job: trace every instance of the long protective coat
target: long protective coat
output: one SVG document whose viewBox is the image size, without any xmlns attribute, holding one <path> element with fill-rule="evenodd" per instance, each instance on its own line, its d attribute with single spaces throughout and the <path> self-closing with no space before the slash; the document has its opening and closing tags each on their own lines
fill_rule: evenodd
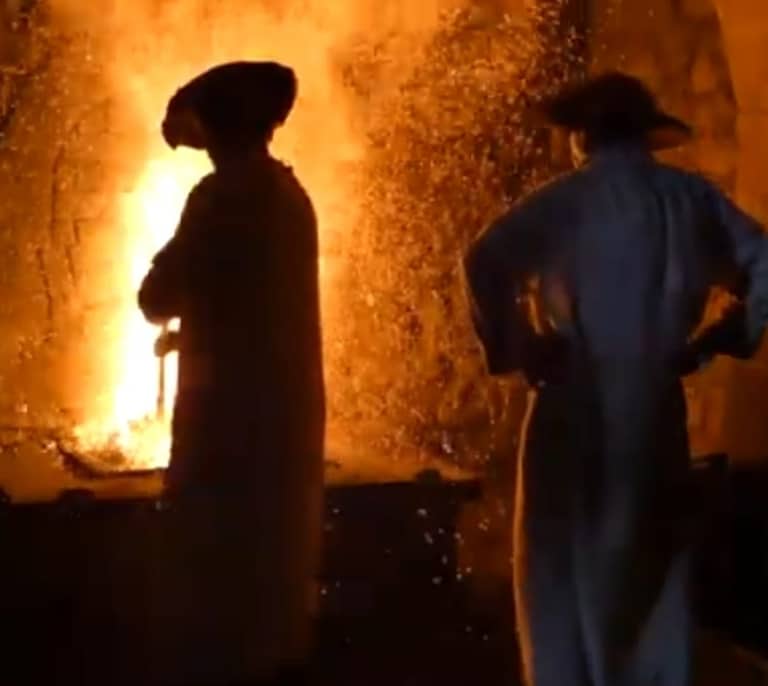
<svg viewBox="0 0 768 686">
<path fill-rule="evenodd" d="M 290 169 L 266 155 L 220 166 L 191 192 L 175 235 L 156 257 L 139 293 L 139 304 L 148 319 L 155 322 L 180 317 L 179 381 L 173 421 L 172 453 L 166 484 L 172 507 L 173 534 L 166 552 L 176 562 L 168 568 L 171 590 L 160 598 L 155 632 L 164 648 L 165 675 L 157 679 L 170 683 L 217 683 L 229 680 L 273 678 L 276 669 L 304 661 L 308 648 L 311 598 L 321 532 L 324 401 L 318 281 L 318 241 L 315 217 L 310 201 Z"/>
<path fill-rule="evenodd" d="M 766 321 L 768 298 L 768 246 L 760 227 L 700 177 L 656 163 L 647 151 L 627 146 L 598 151 L 586 167 L 549 185 L 496 222 L 474 245 L 466 261 L 476 326 L 493 375 L 525 370 L 532 342 L 540 335 L 565 339 L 563 366 L 557 379 L 532 392 L 519 458 L 514 543 L 515 590 L 520 642 L 528 683 L 537 686 L 685 686 L 690 676 L 686 525 L 689 466 L 685 402 L 678 369 L 690 336 L 700 320 L 711 287 L 720 284 L 730 287 L 746 277 L 746 346 L 755 349 Z M 519 299 L 535 281 L 534 318 L 523 312 Z"/>
</svg>

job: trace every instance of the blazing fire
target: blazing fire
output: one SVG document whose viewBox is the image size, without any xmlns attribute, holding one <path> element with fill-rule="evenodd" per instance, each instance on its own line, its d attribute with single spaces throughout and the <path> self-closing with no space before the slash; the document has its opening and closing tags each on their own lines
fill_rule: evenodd
<svg viewBox="0 0 768 686">
<path fill-rule="evenodd" d="M 158 408 L 162 362 L 154 355 L 154 342 L 161 331 L 143 321 L 134 297 L 154 254 L 172 236 L 189 189 L 211 168 L 205 154 L 164 148 L 158 129 L 169 97 L 185 81 L 214 64 L 236 59 L 273 59 L 290 64 L 299 74 L 300 98 L 286 128 L 279 131 L 274 147 L 276 155 L 293 164 L 314 201 L 319 221 L 324 325 L 326 333 L 333 328 L 335 303 L 333 299 L 334 255 L 339 249 L 338 238 L 353 230 L 357 200 L 347 167 L 361 157 L 361 144 L 349 116 L 336 51 L 343 45 L 355 45 L 366 33 L 410 33 L 417 42 L 431 33 L 442 0 L 415 14 L 398 2 L 396 11 L 382 23 L 375 12 L 349 0 L 327 7 L 325 3 L 233 3 L 240 7 L 212 12 L 214 3 L 203 0 L 194 3 L 172 2 L 159 7 L 152 2 L 113 6 L 109 13 L 86 14 L 89 22 L 103 25 L 100 31 L 116 40 L 103 46 L 104 58 L 121 111 L 127 112 L 128 134 L 136 139 L 115 144 L 122 149 L 141 151 L 135 179 L 127 180 L 130 190 L 119 198 L 121 250 L 125 264 L 112 287 L 119 305 L 112 311 L 109 327 L 118 343 L 104 352 L 101 400 L 90 409 L 88 419 L 75 430 L 79 451 L 96 465 L 108 469 L 146 469 L 166 466 L 169 456 L 171 406 L 175 395 L 176 359 L 164 360 L 164 407 Z M 69 6 L 76 20 L 85 18 L 79 4 Z M 178 24 L 186 25 L 187 33 L 179 34 Z"/>
<path fill-rule="evenodd" d="M 105 416 L 77 428 L 77 437 L 83 449 L 92 452 L 107 449 L 120 456 L 128 468 L 157 468 L 167 465 L 170 446 L 170 417 L 176 384 L 177 362 L 175 354 L 163 359 L 154 356 L 154 342 L 160 331 L 147 323 L 130 299 L 125 299 L 126 307 L 120 314 L 117 325 L 123 333 L 120 348 L 114 351 L 113 364 L 117 372 L 111 408 Z M 209 170 L 210 165 L 204 156 L 191 152 L 162 152 L 149 160 L 134 190 L 122 200 L 121 214 L 128 234 L 131 238 L 122 288 L 127 293 L 136 293 L 153 256 L 172 235 L 189 191 L 196 181 Z"/>
<path fill-rule="evenodd" d="M 120 120 L 120 133 L 110 139 L 116 179 L 114 225 L 104 229 L 120 238 L 107 248 L 119 264 L 108 280 L 110 309 L 94 331 L 105 331 L 103 340 L 88 340 L 101 369 L 82 401 L 84 420 L 76 430 L 77 450 L 102 469 L 140 469 L 164 467 L 169 459 L 171 405 L 175 394 L 176 359 L 157 359 L 153 345 L 161 331 L 143 321 L 135 295 L 155 253 L 174 233 L 188 191 L 211 168 L 205 154 L 165 148 L 158 131 L 168 99 L 180 85 L 214 64 L 238 59 L 274 59 L 293 66 L 299 77 L 299 99 L 286 127 L 279 130 L 272 151 L 293 166 L 312 198 L 319 219 L 326 375 L 331 420 L 362 429 L 387 427 L 392 441 L 399 441 L 405 423 L 431 427 L 466 405 L 464 382 L 473 372 L 446 369 L 435 345 L 463 339 L 417 334 L 457 319 L 435 296 L 454 276 L 443 269 L 461 248 L 462 232 L 473 230 L 495 212 L 502 193 L 497 182 L 505 173 L 478 164 L 481 137 L 491 130 L 499 137 L 498 121 L 518 126 L 508 114 L 533 54 L 519 0 L 501 0 L 493 7 L 467 0 L 394 1 L 385 13 L 372 0 L 231 2 L 227 9 L 211 0 L 111 3 L 109 12 L 86 11 L 81 3 L 58 0 L 70 7 L 73 23 L 93 26 L 95 60 L 105 63 L 103 74 Z M 478 216 L 466 216 L 466 202 L 452 225 L 447 207 L 431 212 L 437 196 L 427 198 L 418 190 L 427 178 L 446 191 L 446 203 L 469 191 L 466 180 L 477 180 Z M 514 152 L 522 161 L 531 145 L 517 137 Z M 431 237 L 436 229 L 450 238 L 436 243 Z M 429 170 L 413 170 L 424 160 L 431 160 Z M 421 265 L 417 282 L 408 265 Z M 428 391 L 410 382 L 422 378 Z M 429 416 L 419 412 L 420 405 L 431 407 Z M 387 326 L 381 337 L 368 335 Z M 474 106 L 481 97 L 486 109 Z"/>
<path fill-rule="evenodd" d="M 294 166 L 313 199 L 320 223 L 321 252 L 327 253 L 332 234 L 337 235 L 353 218 L 353 209 L 338 167 L 359 154 L 329 65 L 331 46 L 346 29 L 339 21 L 339 30 L 325 26 L 332 17 L 295 15 L 295 7 L 287 17 L 273 11 L 269 3 L 211 16 L 197 29 L 200 41 L 182 39 L 163 22 L 189 21 L 186 3 L 169 3 L 159 16 L 151 3 L 138 3 L 131 8 L 115 8 L 104 31 L 126 36 L 105 51 L 115 50 L 109 69 L 131 138 L 124 149 L 141 151 L 134 178 L 125 180 L 129 190 L 118 197 L 119 245 L 123 263 L 112 286 L 116 302 L 109 327 L 117 343 L 104 352 L 103 390 L 100 402 L 92 404 L 88 419 L 76 429 L 77 452 L 97 469 L 126 470 L 164 467 L 169 460 L 171 410 L 175 394 L 177 361 L 173 355 L 161 360 L 154 353 L 154 344 L 161 330 L 146 323 L 136 305 L 136 293 L 155 253 L 174 234 L 188 191 L 212 168 L 205 154 L 188 150 L 169 150 L 161 140 L 159 128 L 168 98 L 185 81 L 214 64 L 237 59 L 274 59 L 292 65 L 299 74 L 300 98 L 286 128 L 278 133 L 273 152 Z M 126 25 L 155 26 L 156 35 L 149 36 L 124 30 Z M 321 256 L 321 277 L 326 287 L 329 277 L 328 260 Z M 324 302 L 326 324 L 332 317 L 333 303 Z M 201 0 L 196 7 L 205 14 L 207 3 Z M 134 56 L 134 63 L 125 62 L 126 51 Z M 147 50 L 150 41 L 157 50 Z"/>
</svg>

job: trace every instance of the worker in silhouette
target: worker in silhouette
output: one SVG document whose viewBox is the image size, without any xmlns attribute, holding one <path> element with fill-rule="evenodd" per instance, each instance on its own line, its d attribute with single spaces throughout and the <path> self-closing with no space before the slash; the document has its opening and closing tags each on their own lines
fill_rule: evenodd
<svg viewBox="0 0 768 686">
<path fill-rule="evenodd" d="M 283 683 L 284 675 L 302 670 L 308 655 L 313 581 L 316 570 L 321 523 L 324 398 L 318 281 L 318 235 L 313 205 L 291 169 L 271 156 L 268 147 L 275 129 L 285 121 L 294 103 L 298 86 L 292 70 L 279 64 L 238 62 L 216 67 L 182 87 L 169 102 L 162 132 L 168 144 L 206 150 L 215 169 L 190 192 L 175 235 L 156 256 L 139 292 L 139 305 L 149 322 L 161 324 L 178 317 L 179 380 L 173 418 L 172 453 L 165 484 L 177 525 L 173 531 L 180 576 L 173 580 L 176 606 L 168 605 L 170 651 L 179 651 L 178 662 L 166 657 L 178 683 Z"/>
<path fill-rule="evenodd" d="M 541 108 L 550 123 L 566 128 L 582 141 L 586 159 L 581 167 L 544 187 L 497 220 L 472 246 L 465 263 L 476 326 L 491 374 L 525 373 L 532 390 L 519 459 L 513 556 L 518 627 L 527 683 L 533 686 L 677 686 L 689 685 L 691 624 L 688 601 L 689 448 L 682 377 L 719 352 L 746 358 L 755 353 L 768 318 L 768 242 L 760 226 L 702 177 L 656 162 L 651 152 L 683 142 L 692 134 L 684 123 L 660 111 L 653 96 L 638 79 L 611 72 L 561 94 Z M 738 305 L 699 339 L 692 340 L 712 287 L 731 289 Z"/>
</svg>

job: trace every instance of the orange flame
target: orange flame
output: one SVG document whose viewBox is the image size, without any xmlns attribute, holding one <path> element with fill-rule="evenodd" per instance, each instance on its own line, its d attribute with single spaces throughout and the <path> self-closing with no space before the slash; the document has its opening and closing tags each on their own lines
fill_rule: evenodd
<svg viewBox="0 0 768 686">
<path fill-rule="evenodd" d="M 416 11 L 413 3 L 398 0 L 382 15 L 378 3 L 343 0 L 333 2 L 283 0 L 233 3 L 226 9 L 207 0 L 174 0 L 159 4 L 150 0 L 110 4 L 109 9 L 90 10 L 74 0 L 57 0 L 77 21 L 92 24 L 105 39 L 102 56 L 118 108 L 127 118 L 121 148 L 127 155 L 139 153 L 138 180 L 131 179 L 132 191 L 121 200 L 123 271 L 112 287 L 119 303 L 107 327 L 119 337 L 118 346 L 107 346 L 103 381 L 106 404 L 75 431 L 82 450 L 97 456 L 106 450 L 124 468 L 163 467 L 169 459 L 169 420 L 156 418 L 158 363 L 153 344 L 160 331 L 144 322 L 134 296 L 154 254 L 174 232 L 186 195 L 197 180 L 210 168 L 206 156 L 189 151 L 169 151 L 163 144 L 158 131 L 167 100 L 180 84 L 216 63 L 241 59 L 276 59 L 295 67 L 300 81 L 298 104 L 285 129 L 278 132 L 275 151 L 294 165 L 315 204 L 319 222 L 324 333 L 327 339 L 333 335 L 336 306 L 333 284 L 345 237 L 356 229 L 357 192 L 347 170 L 365 154 L 365 144 L 356 130 L 352 104 L 337 60 L 361 41 L 375 43 L 393 34 L 410 36 L 414 45 L 433 33 L 441 6 L 461 4 L 462 0 L 426 0 Z M 175 388 L 175 360 L 168 360 L 166 402 L 172 404 Z"/>
<path fill-rule="evenodd" d="M 157 468 L 167 465 L 170 446 L 170 428 L 168 419 L 176 390 L 177 355 L 170 355 L 162 364 L 166 365 L 165 411 L 158 417 L 157 406 L 160 361 L 154 354 L 154 342 L 160 330 L 146 322 L 132 299 L 128 298 L 116 324 L 122 333 L 118 349 L 113 351 L 117 377 L 110 407 L 104 416 L 80 426 L 76 433 L 82 448 L 87 451 L 101 450 L 106 446 L 121 454 L 127 468 Z M 123 283 L 115 286 L 122 292 L 136 293 L 155 253 L 172 236 L 189 190 L 209 169 L 211 165 L 202 154 L 185 151 L 173 153 L 163 151 L 148 162 L 134 190 L 123 199 L 122 216 L 126 232 L 131 238 Z"/>
</svg>

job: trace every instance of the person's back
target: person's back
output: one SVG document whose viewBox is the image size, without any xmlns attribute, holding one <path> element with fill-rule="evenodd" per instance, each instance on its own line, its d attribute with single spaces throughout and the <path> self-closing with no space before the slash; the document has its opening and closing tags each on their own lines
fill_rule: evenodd
<svg viewBox="0 0 768 686">
<path fill-rule="evenodd" d="M 731 287 L 745 263 L 764 247 L 759 226 L 735 208 L 718 190 L 700 176 L 657 163 L 650 154 L 633 146 L 618 146 L 595 154 L 587 166 L 545 189 L 528 203 L 515 222 L 530 222 L 538 237 L 524 236 L 524 229 L 511 241 L 519 241 L 518 254 L 509 258 L 519 266 L 540 278 L 539 293 L 544 316 L 562 336 L 575 337 L 591 356 L 669 365 L 674 375 L 693 331 L 698 325 L 713 286 Z M 739 243 L 734 245 L 734 231 L 739 233 Z M 538 247 L 529 250 L 531 241 Z"/>
<path fill-rule="evenodd" d="M 622 75 L 608 75 L 555 102 L 552 120 L 587 135 L 590 156 L 587 166 L 548 185 L 498 220 L 472 247 L 466 261 L 475 324 L 491 374 L 524 373 L 533 387 L 518 463 L 514 549 L 516 605 L 524 666 L 532 686 L 683 686 L 690 682 L 690 618 L 687 595 L 689 456 L 682 374 L 692 371 L 689 362 L 732 350 L 745 357 L 755 352 L 768 318 L 768 242 L 759 225 L 702 178 L 655 162 L 650 152 L 656 129 L 685 134 L 687 127 L 657 109 L 654 99 L 638 81 Z M 722 335 L 705 338 L 707 345 L 690 342 L 713 286 L 723 285 L 744 303 Z M 524 310 L 520 300 L 536 305 Z"/>
<path fill-rule="evenodd" d="M 310 201 L 291 171 L 268 154 L 273 130 L 286 119 L 297 94 L 293 70 L 273 63 L 231 63 L 211 69 L 179 90 L 170 101 L 162 131 L 168 143 L 207 150 L 215 169 L 190 194 L 175 235 L 155 258 L 139 292 L 139 304 L 149 321 L 160 323 L 179 317 L 179 379 L 173 419 L 173 446 L 165 487 L 171 508 L 167 551 L 170 574 L 156 582 L 158 620 L 151 625 L 153 656 L 160 656 L 151 683 L 280 683 L 282 672 L 305 668 L 310 653 L 313 592 L 318 568 L 322 521 L 324 405 L 316 220 Z"/>
<path fill-rule="evenodd" d="M 269 157 L 258 157 L 218 169 L 193 190 L 174 242 L 174 249 L 185 251 L 186 287 L 179 305 L 181 323 L 178 395 L 174 415 L 173 456 L 167 481 L 172 492 L 219 487 L 241 488 L 267 477 L 282 453 L 303 449 L 297 442 L 313 440 L 317 460 L 322 453 L 323 396 L 318 281 L 317 228 L 311 204 L 291 170 Z M 153 284 L 150 278 L 144 285 L 143 300 L 151 300 Z"/>
</svg>

